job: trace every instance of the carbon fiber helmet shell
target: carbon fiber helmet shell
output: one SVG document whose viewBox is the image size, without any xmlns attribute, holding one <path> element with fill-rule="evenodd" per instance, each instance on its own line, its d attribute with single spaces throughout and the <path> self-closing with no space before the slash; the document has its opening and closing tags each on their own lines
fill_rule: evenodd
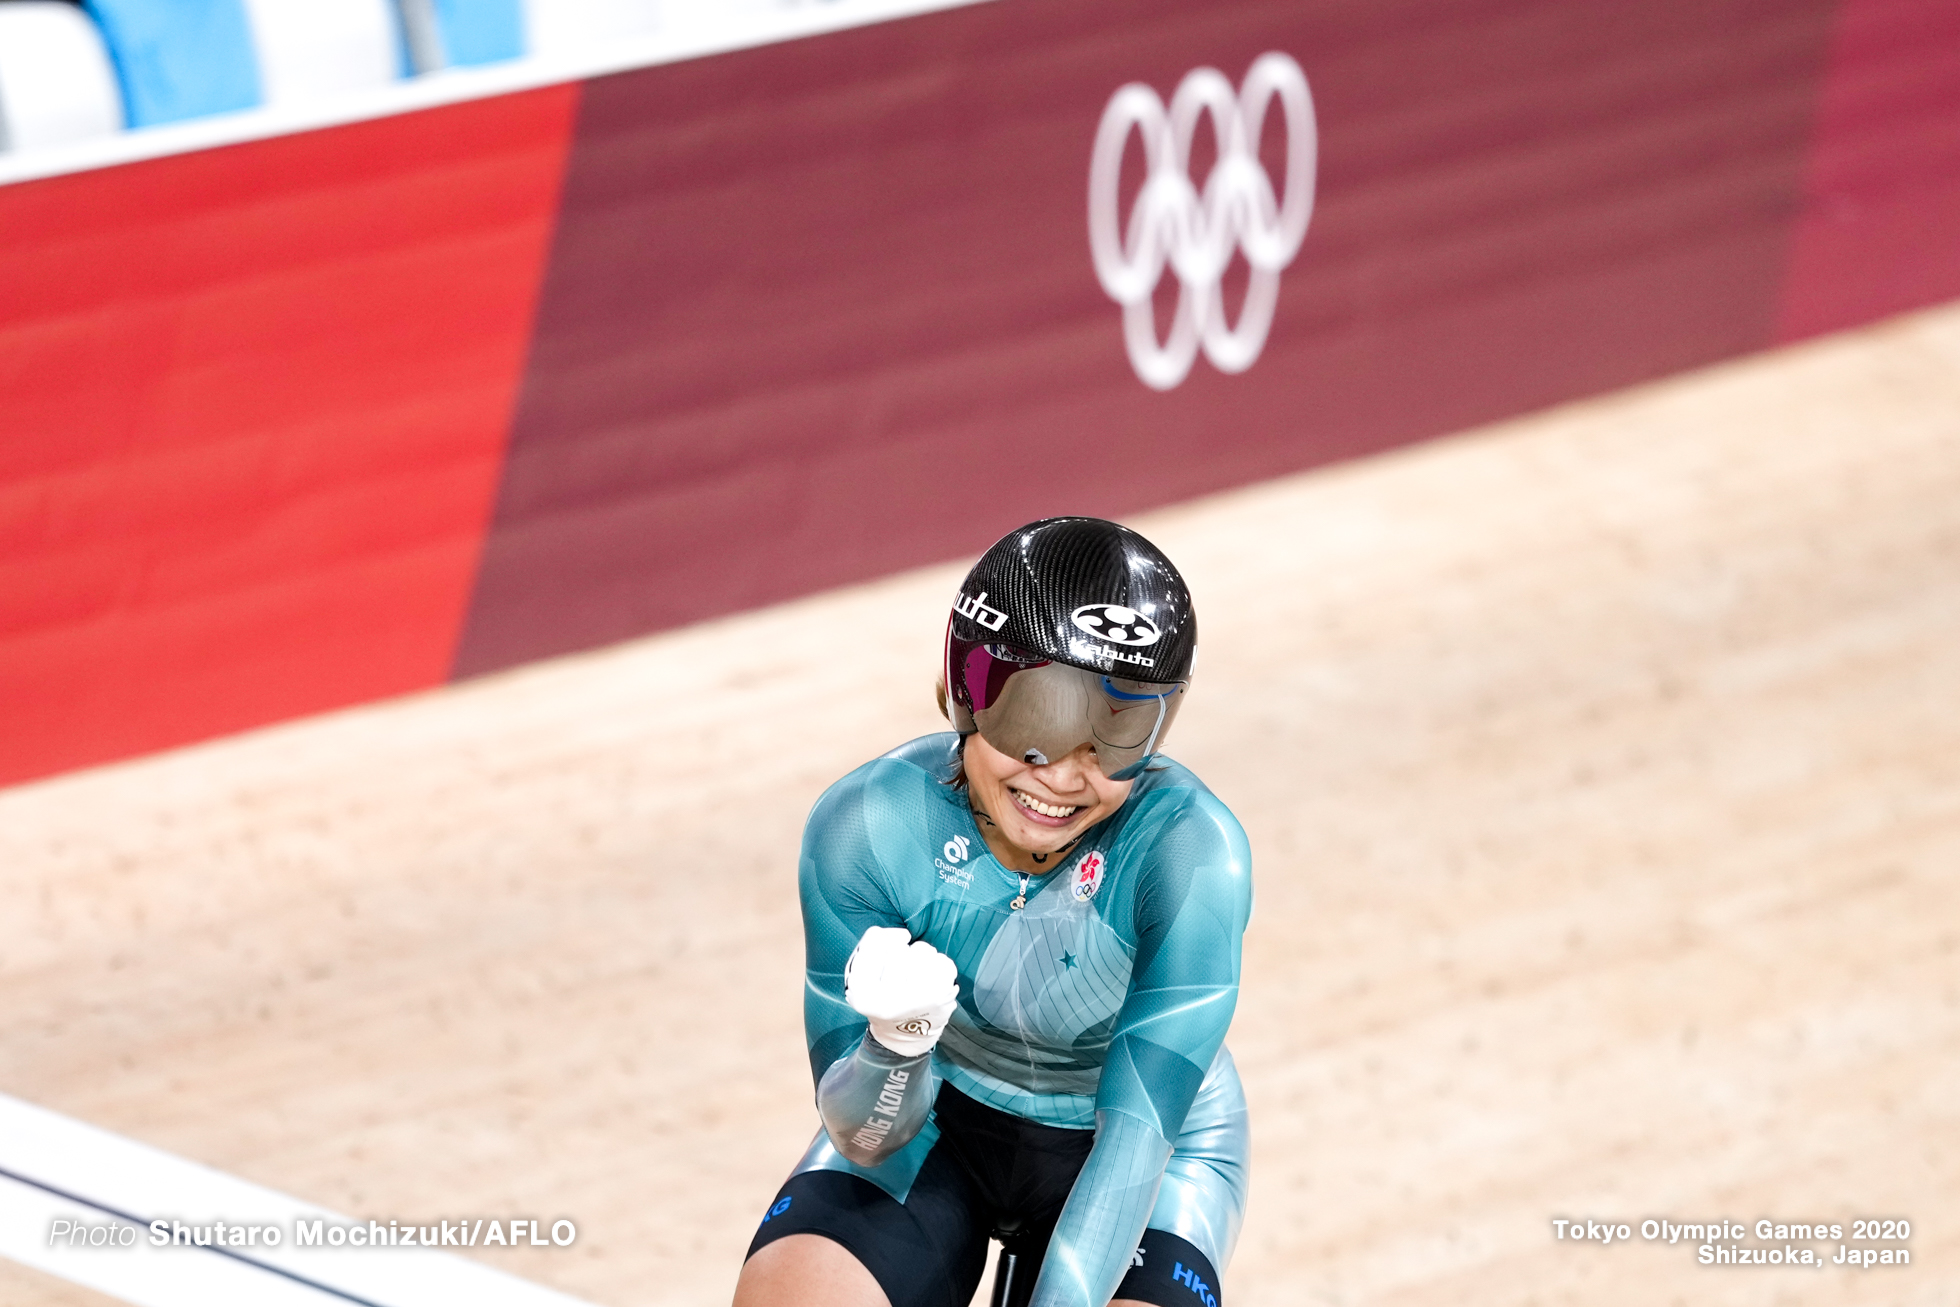
<svg viewBox="0 0 1960 1307">
<path fill-rule="evenodd" d="M 950 634 L 960 639 L 1001 642 L 1086 670 L 1147 681 L 1166 682 L 1188 680 L 1196 654 L 1197 626 L 1190 593 L 1180 573 L 1164 553 L 1138 533 L 1113 522 L 1089 517 L 1057 517 L 1035 522 L 1008 534 L 986 551 L 966 576 L 954 605 Z M 1117 631 L 1118 639 L 1095 636 L 1093 614 L 1078 622 L 1077 615 L 1097 606 L 1131 610 L 1156 629 L 1152 640 L 1147 627 Z"/>
<path fill-rule="evenodd" d="M 978 729 L 998 748 L 1009 742 L 995 737 L 997 728 L 1012 737 L 1012 755 L 1046 756 L 1076 737 L 1096 739 L 1105 768 L 1128 767 L 1153 753 L 1191 679 L 1197 642 L 1197 620 L 1187 585 L 1171 561 L 1144 537 L 1116 523 L 1084 516 L 1040 520 L 1010 533 L 985 552 L 967 575 L 953 601 L 945 649 L 949 715 L 962 734 Z M 1062 667 L 1091 674 L 1081 686 L 1056 679 Z M 1100 706 L 1064 707 L 1064 699 L 1099 699 L 1103 691 L 1114 698 Z M 1021 657 L 1026 673 L 979 650 Z M 1034 660 L 1060 667 L 1034 675 Z M 993 707 L 998 694 L 1016 703 Z M 1161 699 L 1154 687 L 1174 688 Z M 992 680 L 977 669 L 983 664 L 992 671 Z"/>
</svg>

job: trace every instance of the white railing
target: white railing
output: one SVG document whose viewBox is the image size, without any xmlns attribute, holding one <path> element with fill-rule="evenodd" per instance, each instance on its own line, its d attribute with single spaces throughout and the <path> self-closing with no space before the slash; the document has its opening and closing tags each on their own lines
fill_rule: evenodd
<svg viewBox="0 0 1960 1307">
<path fill-rule="evenodd" d="M 126 118 L 118 83 L 98 29 L 78 7 L 52 0 L 17 0 L 0 4 L 0 150 L 15 152 L 41 150 L 120 131 Z"/>
<path fill-rule="evenodd" d="M 117 46 L 137 39 L 118 29 L 114 0 L 98 0 L 105 18 L 100 31 L 79 8 L 54 0 L 0 0 L 0 112 L 8 126 L 0 140 L 0 185 L 398 113 L 985 2 L 981 0 L 475 0 L 489 8 L 517 5 L 515 30 L 499 32 L 469 0 L 208 0 L 212 8 L 242 10 L 250 44 L 234 59 L 250 66 L 227 70 L 245 90 L 221 110 L 158 121 L 156 99 L 125 79 L 153 74 L 159 60 Z M 208 59 L 216 41 L 192 45 L 194 57 Z M 190 79 L 186 101 L 209 86 Z"/>
</svg>

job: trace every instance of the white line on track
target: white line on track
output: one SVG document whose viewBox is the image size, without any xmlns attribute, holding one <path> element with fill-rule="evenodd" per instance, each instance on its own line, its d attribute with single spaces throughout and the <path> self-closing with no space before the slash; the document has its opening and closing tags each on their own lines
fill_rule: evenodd
<svg viewBox="0 0 1960 1307">
<path fill-rule="evenodd" d="M 586 1307 L 583 1301 L 434 1248 L 294 1247 L 294 1221 L 350 1223 L 352 1219 L 16 1099 L 0 1095 L 0 1255 L 142 1307 L 322 1307 L 348 1303 L 385 1307 Z M 155 1247 L 148 1241 L 148 1221 L 161 1218 L 199 1226 L 221 1219 L 232 1224 L 277 1225 L 285 1235 L 280 1246 L 239 1248 L 233 1256 L 211 1248 Z M 58 1219 L 98 1226 L 121 1218 L 138 1227 L 133 1246 L 115 1248 L 50 1245 L 50 1230 Z"/>
</svg>

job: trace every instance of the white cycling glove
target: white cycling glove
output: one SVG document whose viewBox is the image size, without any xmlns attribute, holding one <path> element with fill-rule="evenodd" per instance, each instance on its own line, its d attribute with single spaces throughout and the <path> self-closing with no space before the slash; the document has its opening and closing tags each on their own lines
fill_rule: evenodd
<svg viewBox="0 0 1960 1307">
<path fill-rule="evenodd" d="M 873 1039 L 890 1051 L 910 1058 L 928 1053 L 938 1041 L 957 1002 L 957 969 L 954 961 L 924 941 L 912 941 L 907 930 L 899 927 L 873 927 L 866 931 L 845 966 L 845 998 L 850 1007 L 868 1019 Z"/>
</svg>

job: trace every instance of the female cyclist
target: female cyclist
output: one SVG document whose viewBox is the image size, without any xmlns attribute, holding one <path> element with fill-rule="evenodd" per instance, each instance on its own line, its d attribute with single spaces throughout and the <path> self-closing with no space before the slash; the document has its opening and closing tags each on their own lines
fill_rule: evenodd
<svg viewBox="0 0 1960 1307">
<path fill-rule="evenodd" d="M 1016 530 L 987 551 L 962 583 L 947 629 L 942 703 L 957 732 L 923 737 L 859 768 L 828 789 L 808 819 L 799 867 L 807 957 L 805 1025 L 822 1129 L 763 1217 L 737 1287 L 737 1307 L 967 1307 L 983 1273 L 988 1236 L 1003 1240 L 993 1299 L 1000 1307 L 1101 1307 L 1114 1302 L 1215 1307 L 1244 1209 L 1248 1145 L 1245 1098 L 1223 1039 L 1236 1002 L 1242 934 L 1251 908 L 1249 849 L 1238 821 L 1190 772 L 1159 753 L 1190 687 L 1197 629 L 1188 589 L 1169 559 L 1135 532 L 1095 518 L 1056 518 Z"/>
</svg>

